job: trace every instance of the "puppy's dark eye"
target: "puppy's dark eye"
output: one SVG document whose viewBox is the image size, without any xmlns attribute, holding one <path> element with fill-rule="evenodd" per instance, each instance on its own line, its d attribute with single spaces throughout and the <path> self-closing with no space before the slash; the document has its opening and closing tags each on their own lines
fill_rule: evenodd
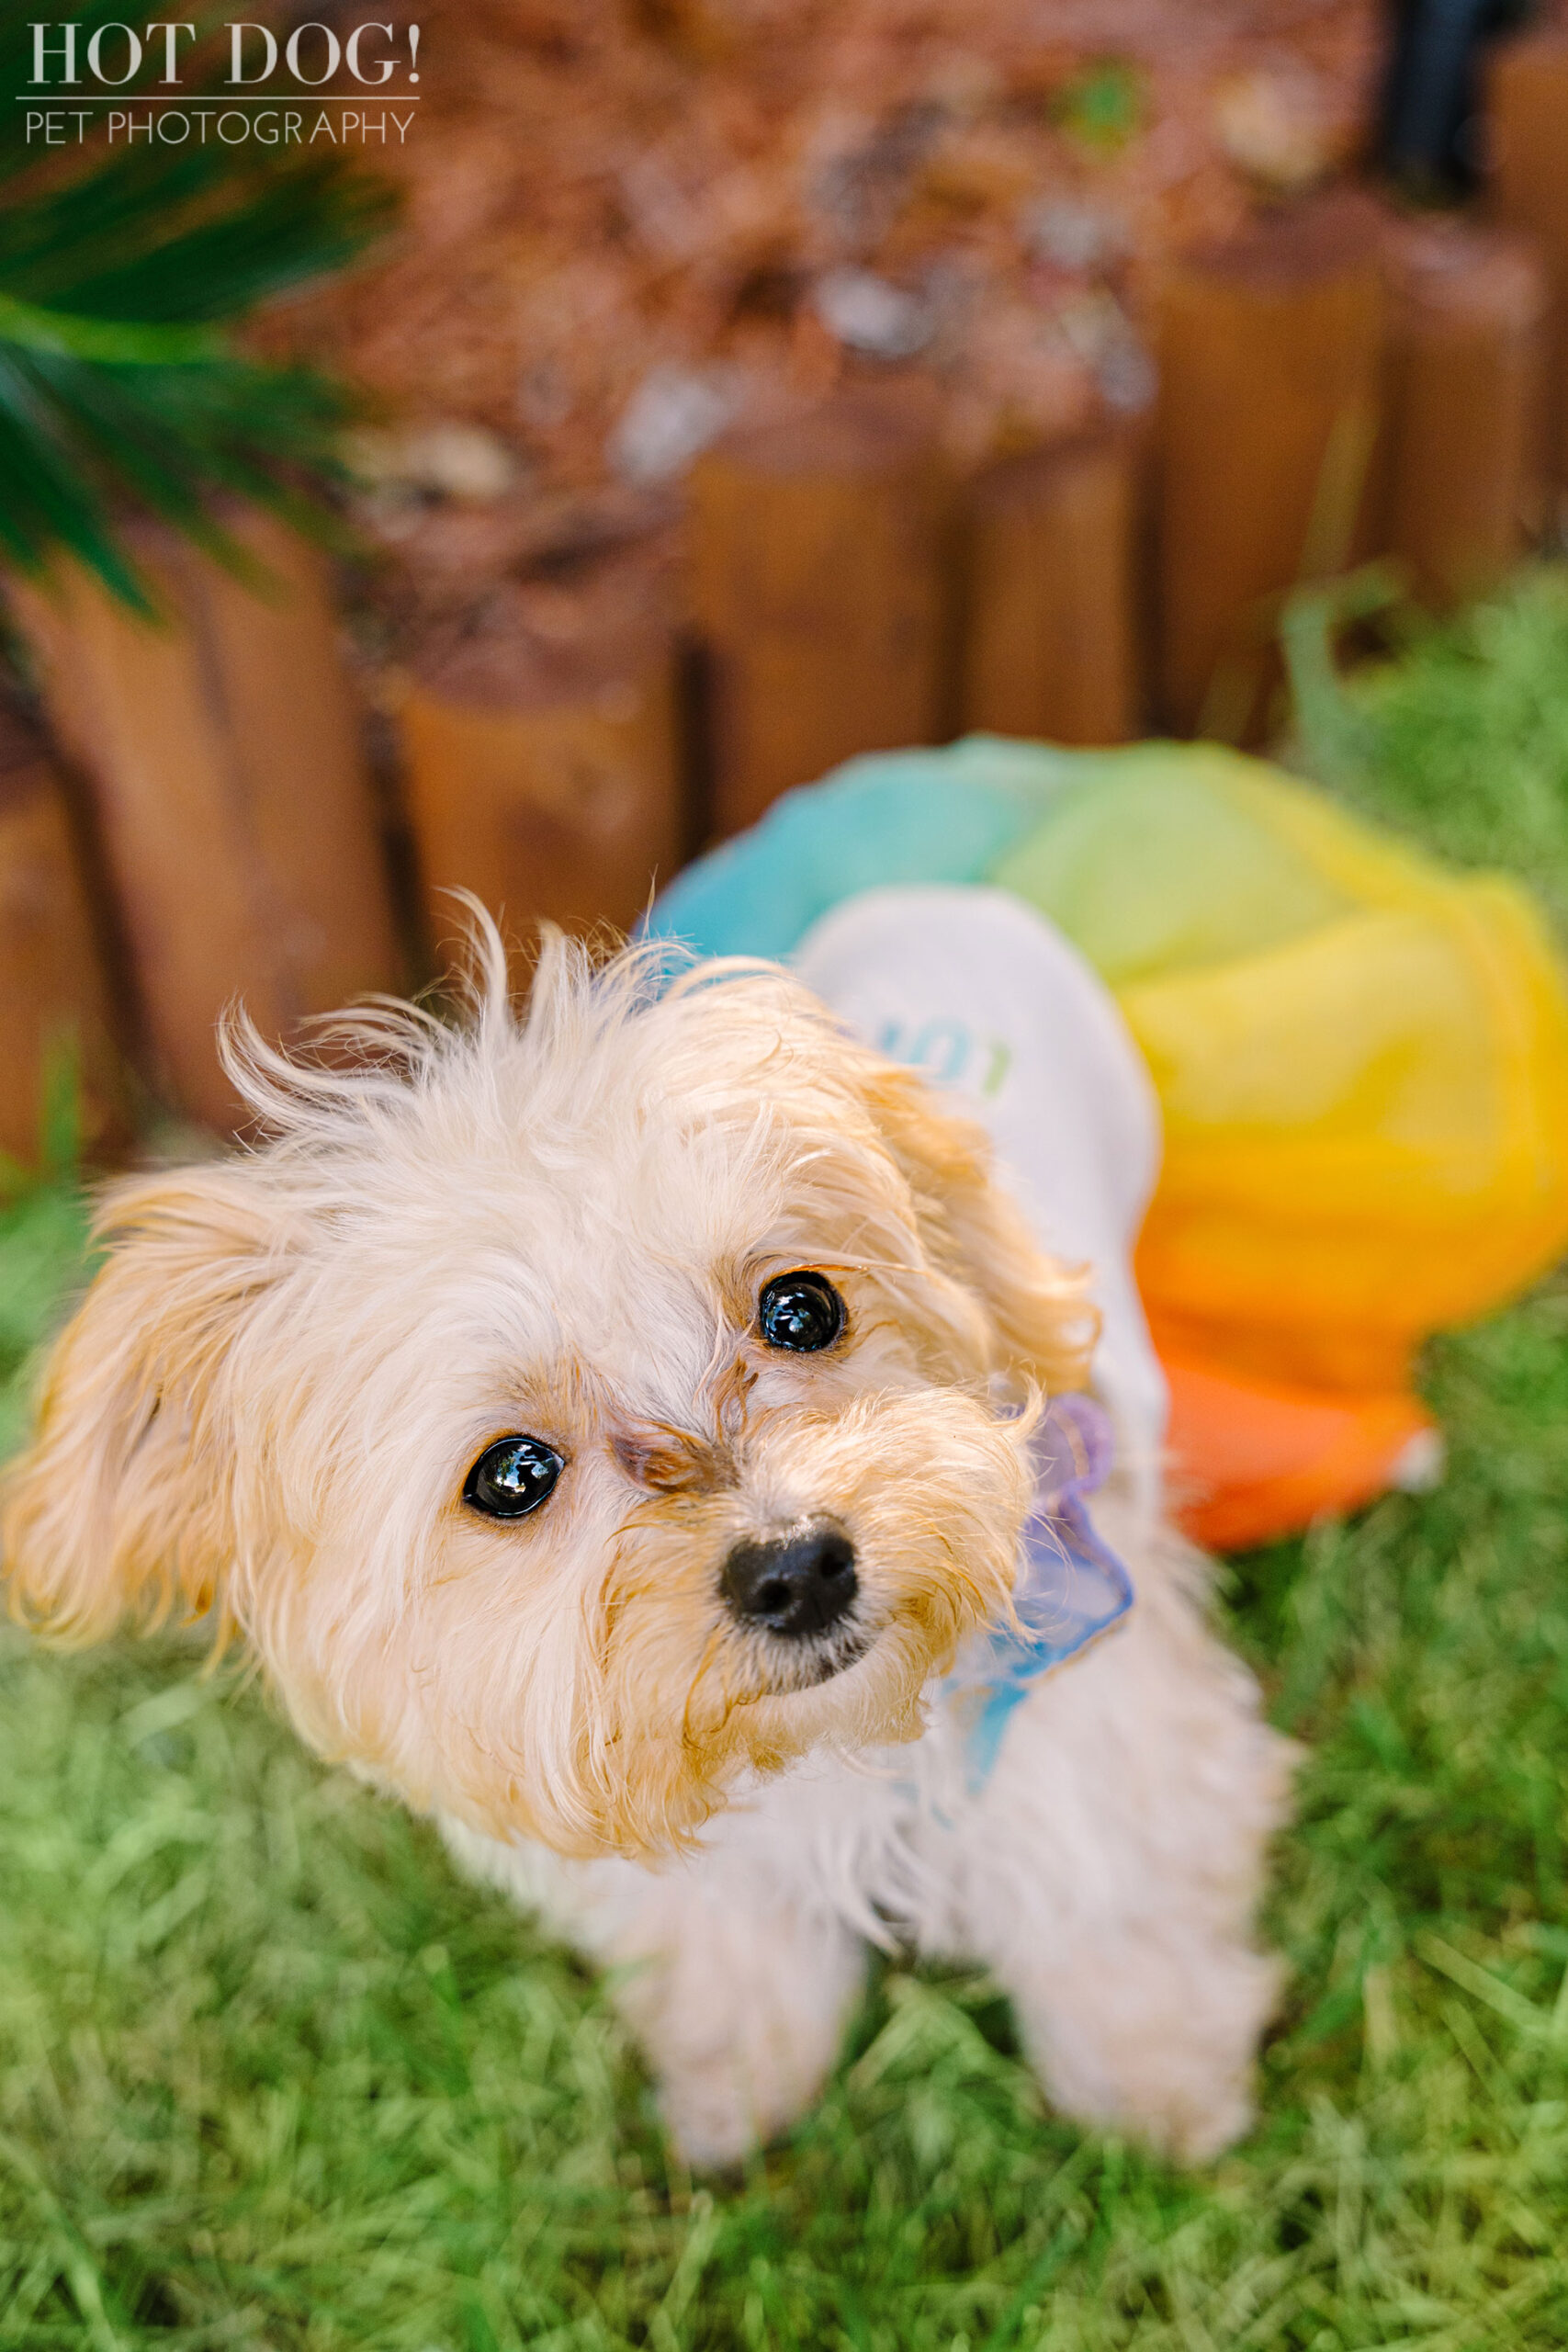
<svg viewBox="0 0 1568 2352">
<path fill-rule="evenodd" d="M 764 1286 L 760 1298 L 759 1323 L 762 1337 L 771 1347 L 800 1352 L 815 1352 L 829 1348 L 843 1331 L 846 1307 L 839 1294 L 822 1275 L 802 1270 L 777 1277 Z"/>
<path fill-rule="evenodd" d="M 508 1435 L 492 1443 L 472 1465 L 464 1483 L 463 1500 L 483 1515 L 507 1520 L 521 1518 L 538 1509 L 555 1487 L 564 1464 L 561 1457 L 546 1442 L 526 1435 Z"/>
</svg>

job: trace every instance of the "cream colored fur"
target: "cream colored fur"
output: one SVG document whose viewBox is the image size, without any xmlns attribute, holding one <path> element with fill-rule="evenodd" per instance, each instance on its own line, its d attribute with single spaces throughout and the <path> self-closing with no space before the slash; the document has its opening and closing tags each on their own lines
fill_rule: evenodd
<svg viewBox="0 0 1568 2352">
<path fill-rule="evenodd" d="M 105 1204 L 106 1261 L 48 1365 L 35 1443 L 6 1479 L 3 1541 L 15 1608 L 56 1638 L 98 1639 L 124 1620 L 204 1619 L 249 1645 L 307 1742 L 441 1823 L 454 1849 L 609 1966 L 660 2082 L 671 2127 L 694 2161 L 728 2160 L 801 2110 L 831 2064 L 870 1937 L 988 1961 L 1010 1994 L 1040 2075 L 1066 2109 L 1199 2157 L 1245 2127 L 1252 2052 L 1275 1979 L 1249 1939 L 1267 1838 L 1283 1806 L 1285 1747 L 1261 1725 L 1252 1683 L 1205 1628 L 1201 1567 L 1127 1486 L 1104 1502 L 1139 1589 L 1134 1623 L 1031 1693 L 977 1798 L 931 1686 L 966 1634 L 1008 1614 L 1033 1398 L 1081 1380 L 1093 1329 L 1077 1281 L 1044 1260 L 989 1169 L 987 1145 L 907 1072 L 850 1041 L 800 985 L 772 967 L 700 967 L 669 980 L 653 951 L 628 951 L 598 969 L 580 948 L 547 940 L 525 1020 L 513 1013 L 499 941 L 479 924 L 468 1019 L 449 1029 L 406 1007 L 355 1017 L 320 1065 L 290 1064 L 242 1032 L 233 1066 L 271 1140 L 228 1162 L 137 1179 Z M 818 1682 L 726 1612 L 717 1579 L 731 1547 L 829 1520 L 854 1539 L 863 1652 Z M 517 1430 L 546 1439 L 568 1465 L 547 1505 L 513 1525 L 479 1520 L 460 1499 L 467 1469 L 494 1438 Z M 828 1274 L 848 1301 L 848 1336 L 828 1356 L 780 1356 L 757 1333 L 760 1286 L 799 1266 Z"/>
</svg>

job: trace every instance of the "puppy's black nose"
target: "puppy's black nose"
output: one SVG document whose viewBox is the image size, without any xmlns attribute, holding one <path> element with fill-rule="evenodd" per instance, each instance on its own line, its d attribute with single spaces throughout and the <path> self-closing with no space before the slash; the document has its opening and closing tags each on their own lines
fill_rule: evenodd
<svg viewBox="0 0 1568 2352">
<path fill-rule="evenodd" d="M 739 1544 L 730 1554 L 724 1569 L 720 1586 L 730 1611 L 744 1624 L 795 1640 L 824 1633 L 841 1618 L 854 1599 L 858 1589 L 853 1546 L 846 1536 L 834 1531 L 821 1531 L 788 1540 Z"/>
</svg>

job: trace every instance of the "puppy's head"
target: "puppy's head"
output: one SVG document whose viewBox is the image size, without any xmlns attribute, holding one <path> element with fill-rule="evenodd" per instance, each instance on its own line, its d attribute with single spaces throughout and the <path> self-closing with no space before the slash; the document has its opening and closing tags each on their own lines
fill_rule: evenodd
<svg viewBox="0 0 1568 2352">
<path fill-rule="evenodd" d="M 645 950 L 600 965 L 560 939 L 547 940 L 525 1018 L 513 1016 L 499 940 L 480 925 L 467 1021 L 449 1029 L 412 1010 L 371 1013 L 356 1023 L 357 1069 L 291 1065 L 248 1037 L 235 1065 L 273 1139 L 246 1157 L 130 1182 L 106 1204 L 103 1265 L 49 1364 L 36 1442 L 8 1476 L 3 1537 L 15 1606 L 57 1636 L 96 1638 L 124 1617 L 205 1616 L 254 1648 L 306 1740 L 413 1804 L 574 1853 L 649 1851 L 685 1839 L 748 1773 L 773 1771 L 818 1745 L 894 1741 L 918 1729 L 921 1689 L 966 1632 L 1006 1604 L 1027 1487 L 1022 1419 L 998 1409 L 998 1387 L 1076 1385 L 1093 1329 L 1076 1284 L 1043 1261 L 988 1172 L 983 1138 L 947 1115 L 915 1077 L 851 1043 L 803 988 L 773 968 L 696 967 L 671 982 Z"/>
</svg>

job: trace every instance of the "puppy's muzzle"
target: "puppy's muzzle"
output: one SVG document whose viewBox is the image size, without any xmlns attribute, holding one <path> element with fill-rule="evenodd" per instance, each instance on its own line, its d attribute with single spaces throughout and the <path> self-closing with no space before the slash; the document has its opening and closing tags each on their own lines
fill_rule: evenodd
<svg viewBox="0 0 1568 2352">
<path fill-rule="evenodd" d="M 858 1586 L 853 1545 L 846 1535 L 835 1530 L 819 1530 L 791 1539 L 739 1544 L 729 1555 L 721 1576 L 721 1590 L 731 1613 L 745 1627 L 792 1640 L 805 1640 L 826 1633 L 842 1619 L 856 1597 Z"/>
</svg>

